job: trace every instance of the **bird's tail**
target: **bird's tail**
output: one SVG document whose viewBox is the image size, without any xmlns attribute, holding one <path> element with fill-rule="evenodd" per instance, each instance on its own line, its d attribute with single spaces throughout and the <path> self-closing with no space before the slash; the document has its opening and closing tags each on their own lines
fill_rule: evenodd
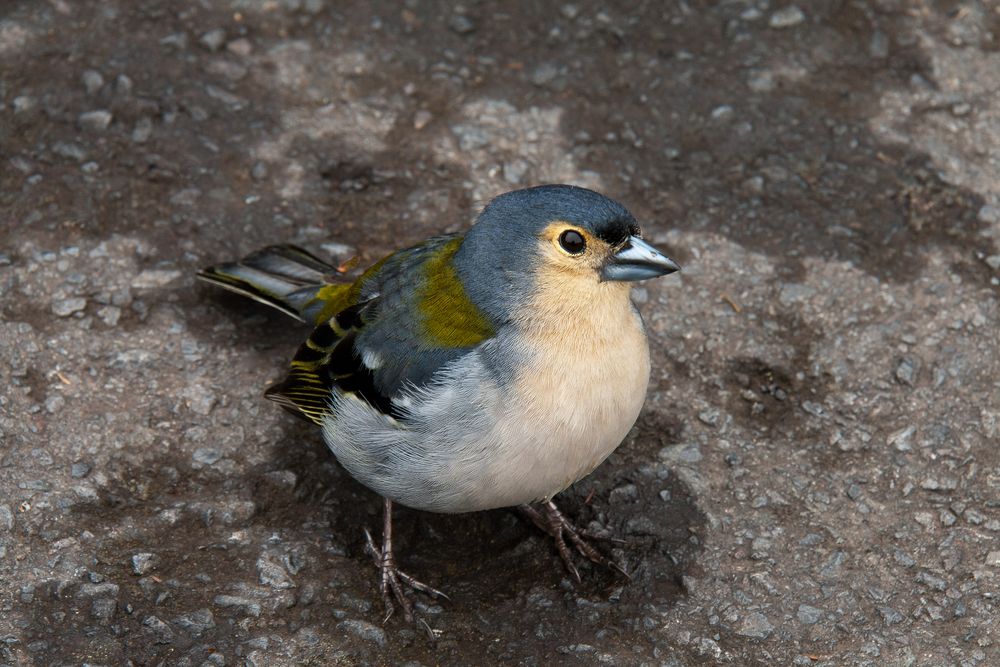
<svg viewBox="0 0 1000 667">
<path fill-rule="evenodd" d="M 253 253 L 236 262 L 226 263 L 204 269 L 196 275 L 201 279 L 271 306 L 297 319 L 314 324 L 333 292 L 349 288 L 349 283 L 334 282 L 339 275 L 338 269 L 295 245 L 271 245 Z"/>
</svg>

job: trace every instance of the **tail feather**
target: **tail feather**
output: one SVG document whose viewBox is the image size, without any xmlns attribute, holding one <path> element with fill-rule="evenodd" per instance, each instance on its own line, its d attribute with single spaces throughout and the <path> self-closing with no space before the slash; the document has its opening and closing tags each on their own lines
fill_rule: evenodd
<svg viewBox="0 0 1000 667">
<path fill-rule="evenodd" d="M 317 298 L 320 290 L 333 284 L 331 278 L 337 275 L 336 268 L 295 245 L 274 245 L 255 252 L 237 262 L 225 263 L 199 271 L 197 276 L 203 280 L 273 307 L 295 318 L 312 324 L 323 305 Z"/>
</svg>

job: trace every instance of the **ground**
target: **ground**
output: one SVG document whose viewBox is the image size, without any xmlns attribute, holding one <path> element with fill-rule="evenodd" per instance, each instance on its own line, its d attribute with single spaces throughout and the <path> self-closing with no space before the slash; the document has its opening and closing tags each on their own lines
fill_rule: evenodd
<svg viewBox="0 0 1000 667">
<path fill-rule="evenodd" d="M 595 3 L 337 3 L 313 0 L 102 1 L 14 0 L 0 11 L 0 665 L 596 664 L 649 665 L 1000 665 L 1000 97 L 1000 12 L 992 2 L 872 0 Z M 378 528 L 379 499 L 351 479 L 327 453 L 318 432 L 261 398 L 308 331 L 281 315 L 194 281 L 196 269 L 277 242 L 297 242 L 340 263 L 355 255 L 365 263 L 435 233 L 464 229 L 492 194 L 541 182 L 571 182 L 597 188 L 630 206 L 650 240 L 683 264 L 683 272 L 634 290 L 650 334 L 654 368 L 645 409 L 627 441 L 596 472 L 560 497 L 569 515 L 628 540 L 614 551 L 632 578 L 584 566 L 582 584 L 571 581 L 546 538 L 509 511 L 445 517 L 399 509 L 397 542 L 405 569 L 451 595 L 450 601 L 419 600 L 419 614 L 436 634 L 384 616 L 362 530 Z"/>
</svg>

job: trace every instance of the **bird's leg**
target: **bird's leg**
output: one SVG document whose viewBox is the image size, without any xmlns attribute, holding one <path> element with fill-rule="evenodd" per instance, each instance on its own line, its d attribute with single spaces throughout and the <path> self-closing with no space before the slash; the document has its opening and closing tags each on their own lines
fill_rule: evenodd
<svg viewBox="0 0 1000 667">
<path fill-rule="evenodd" d="M 394 612 L 393 597 L 402 608 L 407 622 L 413 622 L 413 604 L 405 594 L 404 586 L 431 596 L 449 599 L 444 593 L 417 580 L 398 569 L 395 560 L 392 543 L 392 501 L 386 498 L 383 505 L 383 542 L 381 550 L 376 544 L 369 531 L 365 529 L 366 543 L 366 550 L 372 557 L 380 571 L 379 585 L 386 611 L 384 622 L 390 618 Z"/>
<path fill-rule="evenodd" d="M 528 505 L 522 505 L 517 508 L 525 516 L 538 528 L 553 538 L 558 552 L 566 567 L 578 582 L 582 581 L 579 572 L 573 561 L 570 545 L 579 553 L 596 564 L 613 569 L 628 577 L 628 573 L 620 565 L 603 555 L 587 542 L 587 540 L 599 540 L 623 543 L 623 540 L 596 535 L 577 527 L 562 514 L 553 501 L 547 501 L 538 508 Z"/>
</svg>

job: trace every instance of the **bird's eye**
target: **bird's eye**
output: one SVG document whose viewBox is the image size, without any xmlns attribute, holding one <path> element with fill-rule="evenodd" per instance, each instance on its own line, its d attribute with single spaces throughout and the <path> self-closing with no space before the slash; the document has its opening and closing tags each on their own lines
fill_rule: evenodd
<svg viewBox="0 0 1000 667">
<path fill-rule="evenodd" d="M 586 242 L 583 236 L 578 231 L 570 229 L 563 232 L 559 238 L 559 242 L 562 248 L 569 253 L 575 255 L 583 253 L 586 248 Z"/>
</svg>

